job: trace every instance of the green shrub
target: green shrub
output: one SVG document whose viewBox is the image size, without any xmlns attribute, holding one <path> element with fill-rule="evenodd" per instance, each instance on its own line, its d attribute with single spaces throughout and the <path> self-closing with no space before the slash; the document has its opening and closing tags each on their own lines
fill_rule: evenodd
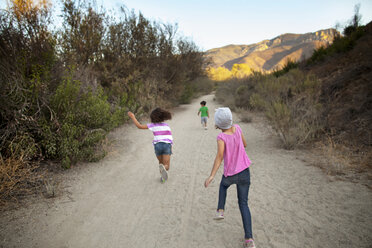
<svg viewBox="0 0 372 248">
<path fill-rule="evenodd" d="M 186 85 L 183 90 L 183 92 L 180 98 L 180 103 L 182 104 L 186 104 L 190 103 L 192 98 L 195 93 L 195 90 L 193 86 L 191 85 Z"/>
<path fill-rule="evenodd" d="M 299 63 L 294 61 L 290 59 L 288 59 L 284 65 L 279 71 L 279 69 L 275 70 L 274 70 L 273 74 L 275 77 L 279 77 L 289 72 L 289 71 L 298 67 Z"/>
<path fill-rule="evenodd" d="M 9 148 L 8 149 L 13 158 L 17 159 L 21 157 L 25 160 L 29 160 L 35 158 L 37 154 L 38 152 L 39 154 L 39 147 L 32 134 L 28 133 L 29 132 L 20 131 L 9 144 Z"/>
<path fill-rule="evenodd" d="M 184 104 L 190 103 L 192 99 L 193 98 L 198 97 L 202 95 L 209 94 L 214 88 L 214 82 L 208 78 L 206 77 L 201 77 L 185 83 L 185 85 L 179 89 L 183 92 L 180 96 L 179 103 Z"/>
<path fill-rule="evenodd" d="M 94 162 L 98 161 L 103 158 L 106 154 L 106 153 L 105 149 L 101 149 L 101 144 L 104 139 L 105 139 L 106 135 L 106 131 L 102 129 L 96 129 L 86 132 L 86 133 L 83 140 L 81 145 L 82 149 L 81 154 L 82 152 L 82 157 L 86 160 L 90 162 Z"/>
<path fill-rule="evenodd" d="M 107 97 L 100 88 L 94 92 L 90 90 L 86 93 L 81 96 L 81 99 L 78 100 L 76 107 L 77 112 L 76 113 L 76 117 L 78 117 L 78 122 L 90 129 L 103 128 L 107 131 L 109 129 L 111 120 L 110 105 L 107 100 Z"/>
<path fill-rule="evenodd" d="M 318 49 L 314 50 L 314 52 L 311 57 L 307 60 L 307 64 L 312 64 L 316 62 L 325 60 L 326 56 L 331 56 L 338 53 L 344 53 L 352 49 L 355 45 L 357 40 L 362 37 L 365 33 L 365 26 L 354 27 L 354 26 L 347 31 L 347 35 L 343 37 L 336 37 L 331 45 L 327 47 L 319 47 Z"/>
<path fill-rule="evenodd" d="M 249 86 L 245 84 L 241 84 L 236 90 L 234 96 L 235 94 L 235 105 L 239 108 L 247 108 L 247 107 L 249 104 L 250 97 L 252 93 Z"/>
<path fill-rule="evenodd" d="M 121 119 L 119 115 L 124 114 L 123 109 L 117 108 L 113 115 L 111 112 L 109 104 L 103 90 L 99 88 L 95 91 L 88 89 L 83 90 L 79 81 L 74 80 L 67 78 L 59 85 L 51 101 L 53 109 L 57 114 L 58 121 L 57 138 L 53 138 L 50 134 L 50 127 L 45 126 L 45 135 L 44 148 L 49 156 L 61 159 L 63 167 L 69 168 L 71 163 L 75 163 L 80 160 L 95 161 L 104 156 L 104 152 L 96 153 L 96 146 L 105 138 L 106 132 L 119 123 Z"/>
<path fill-rule="evenodd" d="M 261 111 L 265 110 L 266 108 L 266 102 L 262 97 L 261 95 L 257 93 L 253 93 L 250 98 L 249 101 L 249 105 L 250 103 L 251 108 Z"/>
<path fill-rule="evenodd" d="M 43 153 L 46 158 L 49 159 L 55 158 L 58 156 L 57 153 L 57 146 L 58 140 L 57 142 L 57 137 L 55 134 L 54 129 L 52 123 L 49 122 L 44 119 L 40 122 L 42 132 L 40 144 L 43 149 Z"/>
<path fill-rule="evenodd" d="M 307 61 L 308 64 L 315 63 L 313 62 L 319 61 L 323 61 L 328 54 L 328 50 L 324 47 L 322 46 L 317 49 L 315 49 L 312 55 Z"/>
<path fill-rule="evenodd" d="M 122 124 L 126 121 L 128 120 L 128 118 L 127 114 L 128 110 L 125 108 L 119 107 L 121 106 L 116 106 L 113 113 L 111 117 L 111 128 L 113 128 L 117 127 Z"/>
<path fill-rule="evenodd" d="M 236 90 L 239 85 L 236 80 L 237 79 L 232 79 L 234 80 L 224 82 L 220 82 L 217 84 L 216 97 L 217 101 L 218 101 L 226 107 L 229 107 L 233 111 L 236 107 L 235 94 Z"/>
<path fill-rule="evenodd" d="M 248 91 L 248 86 L 246 85 L 241 85 L 236 89 L 235 94 L 238 95 L 244 95 L 245 92 Z"/>
</svg>

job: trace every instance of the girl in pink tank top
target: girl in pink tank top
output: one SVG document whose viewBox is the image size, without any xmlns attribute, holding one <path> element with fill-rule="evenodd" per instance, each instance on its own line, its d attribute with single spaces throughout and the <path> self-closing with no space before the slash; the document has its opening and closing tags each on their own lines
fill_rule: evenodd
<svg viewBox="0 0 372 248">
<path fill-rule="evenodd" d="M 249 169 L 251 162 L 246 153 L 245 148 L 247 145 L 240 127 L 238 124 L 232 125 L 232 114 L 229 108 L 220 108 L 216 110 L 215 117 L 215 126 L 223 131 L 217 136 L 217 144 L 218 150 L 210 176 L 205 181 L 205 187 L 208 187 L 214 178 L 223 160 L 224 162 L 224 172 L 220 184 L 218 205 L 215 220 L 224 220 L 224 210 L 226 199 L 227 190 L 231 184 L 236 184 L 240 212 L 242 217 L 245 236 L 244 247 L 255 248 L 252 232 L 251 215 L 248 205 L 248 195 L 250 184 L 250 173 Z"/>
</svg>

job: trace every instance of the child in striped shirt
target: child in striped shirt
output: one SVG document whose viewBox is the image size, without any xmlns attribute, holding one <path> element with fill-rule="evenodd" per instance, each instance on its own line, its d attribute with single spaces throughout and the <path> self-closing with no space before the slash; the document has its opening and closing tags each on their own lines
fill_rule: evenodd
<svg viewBox="0 0 372 248">
<path fill-rule="evenodd" d="M 168 178 L 168 172 L 170 165 L 170 157 L 172 153 L 172 149 L 173 139 L 172 135 L 171 130 L 168 124 L 163 121 L 169 120 L 172 118 L 171 113 L 167 111 L 160 108 L 157 108 L 152 111 L 150 115 L 151 123 L 144 125 L 140 124 L 132 112 L 128 112 L 128 116 L 130 117 L 137 128 L 142 129 L 148 129 L 152 131 L 154 136 L 153 141 L 154 148 L 156 156 L 159 162 L 159 169 L 161 176 L 161 182 L 164 183 Z"/>
</svg>

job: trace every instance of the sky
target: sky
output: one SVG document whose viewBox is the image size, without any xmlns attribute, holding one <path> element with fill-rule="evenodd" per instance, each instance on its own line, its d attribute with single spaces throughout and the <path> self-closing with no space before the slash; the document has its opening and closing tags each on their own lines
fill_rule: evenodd
<svg viewBox="0 0 372 248">
<path fill-rule="evenodd" d="M 220 47 L 231 44 L 250 44 L 273 38 L 284 33 L 306 33 L 334 27 L 338 21 L 342 26 L 354 15 L 354 6 L 359 3 L 362 17 L 362 25 L 372 21 L 372 0 L 273 0 L 160 0 L 97 0 L 97 4 L 103 5 L 108 9 L 117 9 L 124 4 L 127 8 L 136 12 L 140 11 L 146 18 L 165 23 L 178 24 L 178 30 L 180 34 L 193 40 L 197 46 L 204 50 Z"/>
<path fill-rule="evenodd" d="M 296 33 L 300 34 L 335 27 L 337 22 L 344 26 L 350 20 L 354 13 L 354 5 L 360 4 L 361 23 L 366 24 L 372 20 L 372 0 L 212 0 L 95 0 L 98 6 L 102 6 L 106 9 L 114 12 L 119 10 L 121 6 L 125 5 L 127 9 L 142 13 L 147 19 L 163 23 L 178 24 L 178 35 L 189 38 L 203 51 L 231 44 L 252 44 L 267 39 L 271 39 L 285 33 Z M 1 8 L 7 0 L 0 0 Z"/>
</svg>

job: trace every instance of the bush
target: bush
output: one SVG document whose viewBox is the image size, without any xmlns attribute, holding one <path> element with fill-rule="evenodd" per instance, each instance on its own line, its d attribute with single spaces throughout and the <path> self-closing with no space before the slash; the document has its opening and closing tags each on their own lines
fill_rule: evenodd
<svg viewBox="0 0 372 248">
<path fill-rule="evenodd" d="M 227 82 L 219 83 L 216 94 L 217 100 L 229 107 L 255 110 L 264 111 L 271 124 L 281 138 L 286 149 L 291 149 L 299 145 L 307 142 L 317 137 L 322 127 L 322 122 L 321 117 L 322 111 L 322 107 L 319 100 L 320 90 L 320 86 L 319 82 L 314 76 L 306 74 L 297 69 L 292 69 L 283 76 L 277 77 L 274 75 L 265 75 L 257 74 L 249 78 L 242 80 L 231 80 Z M 233 105 L 229 99 L 234 99 Z"/>
<path fill-rule="evenodd" d="M 195 88 L 191 85 L 188 85 L 184 86 L 183 94 L 181 96 L 179 102 L 182 104 L 186 104 L 190 103 L 192 98 L 193 98 L 193 94 L 195 93 Z"/>
<path fill-rule="evenodd" d="M 209 94 L 214 88 L 214 81 L 211 80 L 206 77 L 201 77 L 186 83 L 186 84 L 183 88 L 182 92 L 183 92 L 180 98 L 179 103 L 184 104 L 190 103 L 192 99 L 198 97 L 202 95 Z"/>
<path fill-rule="evenodd" d="M 279 77 L 287 73 L 291 70 L 297 68 L 299 65 L 299 63 L 291 60 L 292 59 L 288 59 L 284 65 L 283 68 L 275 70 L 274 70 L 273 74 L 275 77 Z"/>
<path fill-rule="evenodd" d="M 0 149 L 2 164 L 9 160 L 27 164 L 49 159 L 61 161 L 63 167 L 67 168 L 79 160 L 94 161 L 104 156 L 105 152 L 100 147 L 105 140 L 106 132 L 126 121 L 128 109 L 137 113 L 149 112 L 154 106 L 177 104 L 181 101 L 187 102 L 197 93 L 214 88 L 210 82 L 201 84 L 191 83 L 203 74 L 203 54 L 193 42 L 176 34 L 177 26 L 150 21 L 140 13 L 129 12 L 123 7 L 121 16 L 109 17 L 104 9 L 98 10 L 94 1 L 88 0 L 64 0 L 62 4 L 62 24 L 54 25 L 51 5 L 46 1 L 8 1 L 7 9 L 0 9 L 0 134 Z M 64 73 L 70 68 L 74 68 L 67 78 L 63 80 Z M 50 30 L 58 25 L 59 30 Z"/>
<path fill-rule="evenodd" d="M 266 102 L 262 97 L 261 95 L 257 93 L 253 93 L 250 98 L 249 100 L 249 104 L 251 107 L 252 108 L 257 110 L 262 111 L 266 109 Z"/>
<path fill-rule="evenodd" d="M 327 56 L 331 56 L 336 54 L 339 53 L 344 53 L 351 50 L 355 45 L 357 40 L 362 37 L 365 33 L 365 26 L 355 27 L 354 26 L 349 28 L 351 29 L 348 31 L 346 36 L 342 37 L 336 37 L 332 44 L 333 45 L 331 45 L 327 47 L 319 47 L 318 49 L 314 50 L 314 52 L 310 58 L 305 62 L 308 64 L 312 64 L 319 61 L 323 61 Z"/>
<path fill-rule="evenodd" d="M 55 157 L 62 160 L 62 163 L 65 168 L 69 168 L 71 164 L 81 160 L 89 160 L 87 161 L 97 160 L 97 156 L 102 158 L 102 154 L 96 155 L 95 146 L 104 139 L 107 132 L 111 128 L 117 123 L 120 118 L 118 115 L 124 112 L 117 109 L 113 115 L 110 111 L 110 105 L 107 101 L 107 97 L 99 87 L 96 91 L 89 89 L 83 90 L 79 81 L 74 80 L 67 78 L 58 87 L 51 101 L 53 110 L 57 113 L 58 122 L 56 127 L 57 138 L 50 137 L 50 128 L 45 127 L 45 137 L 44 148 L 50 157 Z"/>
<path fill-rule="evenodd" d="M 314 76 L 305 74 L 297 70 L 293 70 L 284 76 L 278 79 L 274 88 L 270 89 L 267 89 L 268 94 L 266 108 L 265 112 L 273 126 L 281 138 L 286 149 L 290 149 L 314 139 L 318 135 L 323 125 L 321 117 L 322 109 L 320 102 L 320 83 Z M 274 91 L 276 95 L 270 96 Z"/>
<path fill-rule="evenodd" d="M 220 82 L 216 84 L 217 88 L 216 93 L 216 97 L 217 101 L 218 101 L 226 107 L 229 107 L 233 111 L 236 107 L 235 94 L 236 90 L 239 86 L 236 79 L 231 79 L 233 80 Z"/>
<path fill-rule="evenodd" d="M 287 105 L 283 103 L 279 102 L 273 102 L 266 107 L 266 115 L 274 128 L 280 136 L 284 143 L 284 148 L 289 149 L 293 148 L 293 142 L 292 137 L 290 134 L 290 129 L 293 124 L 294 123 L 290 123 L 293 121 L 293 117 L 291 116 L 291 112 Z"/>
</svg>

